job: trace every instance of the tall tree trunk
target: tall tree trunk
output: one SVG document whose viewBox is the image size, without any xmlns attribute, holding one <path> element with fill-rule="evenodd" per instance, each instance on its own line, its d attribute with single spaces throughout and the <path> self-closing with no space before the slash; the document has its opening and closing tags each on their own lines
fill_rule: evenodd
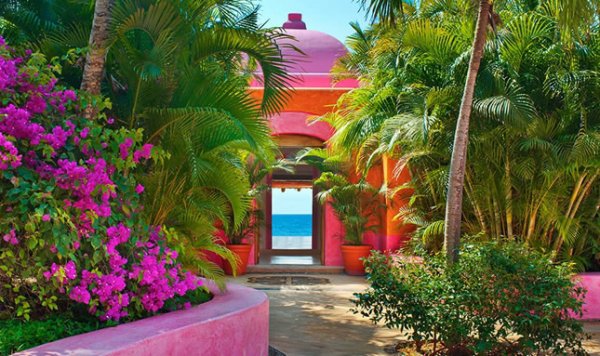
<svg viewBox="0 0 600 356">
<path fill-rule="evenodd" d="M 512 188 L 511 177 L 510 158 L 507 151 L 505 159 L 505 195 L 506 215 L 507 237 L 512 240 L 514 238 L 513 227 L 513 209 Z"/>
<path fill-rule="evenodd" d="M 109 27 L 114 0 L 96 0 L 93 22 L 89 40 L 89 51 L 87 55 L 80 89 L 94 95 L 99 95 L 101 92 L 101 81 L 105 62 L 109 33 Z"/>
<path fill-rule="evenodd" d="M 478 16 L 470 61 L 456 129 L 451 162 L 445 220 L 444 235 L 444 248 L 446 252 L 448 264 L 452 264 L 457 261 L 461 229 L 462 199 L 467 151 L 469 124 L 472 107 L 475 85 L 481 59 L 483 55 L 488 21 L 490 13 L 490 0 L 480 0 Z"/>
</svg>

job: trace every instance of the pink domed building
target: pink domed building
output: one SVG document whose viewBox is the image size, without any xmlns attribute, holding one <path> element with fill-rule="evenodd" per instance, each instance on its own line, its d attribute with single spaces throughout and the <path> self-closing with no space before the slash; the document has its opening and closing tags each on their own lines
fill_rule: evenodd
<svg viewBox="0 0 600 356">
<path fill-rule="evenodd" d="M 263 197 L 264 201 L 260 204 L 264 209 L 265 222 L 254 242 L 254 252 L 250 262 L 249 272 L 286 270 L 282 265 L 295 265 L 295 269 L 333 272 L 341 269 L 342 263 L 341 245 L 343 241 L 343 228 L 330 206 L 321 206 L 314 198 L 317 192 L 313 187 L 313 180 L 320 174 L 314 168 L 298 165 L 294 173 L 275 171 L 268 179 L 269 189 Z M 308 29 L 302 18 L 302 14 L 291 13 L 283 26 L 284 31 L 295 38 L 280 42 L 284 58 L 292 61 L 289 71 L 294 79 L 294 92 L 282 112 L 269 118 L 272 134 L 285 157 L 293 158 L 298 151 L 307 147 L 324 147 L 334 132 L 330 126 L 323 122 L 310 122 L 310 118 L 323 115 L 331 111 L 341 95 L 359 86 L 357 79 L 347 79 L 334 82 L 330 71 L 338 59 L 348 53 L 347 49 L 339 40 L 325 33 Z M 306 236 L 301 243 L 290 237 L 286 239 L 273 235 L 273 191 L 301 190 L 312 189 L 312 236 Z M 397 249 L 405 239 L 406 232 L 397 221 L 392 221 L 394 213 L 391 209 L 382 209 L 380 219 L 381 227 L 377 233 L 370 233 L 365 238 L 365 242 L 377 249 Z M 399 183 L 392 177 L 393 165 L 385 158 L 382 163 L 372 169 L 368 176 L 369 182 L 378 187 L 385 182 L 389 187 Z M 258 80 L 251 84 L 252 95 L 260 100 L 264 89 Z M 400 180 L 405 181 L 409 176 L 403 175 Z M 297 47 L 303 54 L 299 53 L 291 47 Z M 389 207 L 394 202 L 386 202 Z"/>
</svg>

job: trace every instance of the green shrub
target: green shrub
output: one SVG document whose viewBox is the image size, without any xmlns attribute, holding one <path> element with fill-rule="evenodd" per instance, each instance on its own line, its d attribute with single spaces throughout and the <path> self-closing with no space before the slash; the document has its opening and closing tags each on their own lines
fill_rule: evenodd
<svg viewBox="0 0 600 356">
<path fill-rule="evenodd" d="M 27 321 L 15 319 L 7 320 L 0 320 L 0 355 L 6 355 L 31 348 L 41 344 L 46 343 L 71 336 L 88 332 L 112 325 L 109 323 L 103 323 L 82 311 L 77 320 L 70 314 L 54 314 L 43 320 Z"/>
<path fill-rule="evenodd" d="M 571 264 L 553 264 L 549 257 L 516 243 L 487 243 L 463 246 L 460 261 L 448 268 L 441 256 L 426 258 L 423 264 L 405 264 L 380 253 L 375 253 L 365 262 L 371 285 L 367 291 L 355 294 L 353 311 L 371 319 L 375 323 L 382 323 L 390 328 L 398 328 L 409 335 L 419 350 L 426 341 L 434 343 L 437 349 L 452 354 L 458 351 L 468 351 L 479 354 L 550 352 L 554 354 L 585 354 L 580 341 L 584 336 L 581 323 L 574 319 L 573 315 L 581 315 L 582 301 L 585 291 L 573 282 Z"/>
</svg>

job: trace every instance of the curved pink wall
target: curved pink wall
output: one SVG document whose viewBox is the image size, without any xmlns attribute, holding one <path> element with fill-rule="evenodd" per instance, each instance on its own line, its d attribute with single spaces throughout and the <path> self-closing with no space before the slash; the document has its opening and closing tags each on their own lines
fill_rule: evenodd
<svg viewBox="0 0 600 356">
<path fill-rule="evenodd" d="M 116 355 L 131 356 L 206 355 L 267 355 L 269 340 L 269 305 L 267 296 L 262 292 L 249 288 L 236 285 L 228 285 L 228 292 L 220 293 L 217 288 L 211 287 L 215 297 L 210 301 L 190 309 L 168 313 L 121 325 L 63 339 L 21 352 L 15 355 Z"/>
</svg>

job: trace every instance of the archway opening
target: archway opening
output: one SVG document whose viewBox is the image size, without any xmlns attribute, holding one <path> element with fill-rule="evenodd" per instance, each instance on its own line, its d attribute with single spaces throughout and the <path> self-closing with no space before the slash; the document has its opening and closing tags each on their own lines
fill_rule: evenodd
<svg viewBox="0 0 600 356">
<path fill-rule="evenodd" d="M 272 249 L 279 250 L 311 250 L 313 247 L 312 241 L 313 237 L 313 192 L 313 188 L 291 183 L 288 187 L 272 188 Z"/>
<path fill-rule="evenodd" d="M 265 227 L 264 242 L 260 243 L 259 264 L 264 265 L 322 265 L 321 208 L 316 201 L 316 192 L 313 186 L 313 181 L 319 172 L 314 168 L 305 164 L 295 163 L 297 153 L 308 146 L 307 143 L 322 145 L 322 142 L 308 142 L 306 137 L 299 136 L 302 141 L 289 140 L 279 147 L 285 161 L 289 162 L 294 169 L 278 169 L 274 170 L 268 180 L 269 189 L 265 198 Z"/>
</svg>

